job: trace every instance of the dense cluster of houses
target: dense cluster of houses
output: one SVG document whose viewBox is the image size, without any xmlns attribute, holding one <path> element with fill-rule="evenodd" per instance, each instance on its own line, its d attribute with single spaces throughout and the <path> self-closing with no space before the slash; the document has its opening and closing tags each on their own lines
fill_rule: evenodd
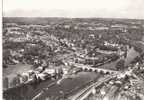
<svg viewBox="0 0 144 100">
<path fill-rule="evenodd" d="M 5 90 L 9 88 L 11 88 L 22 85 L 22 84 L 33 83 L 39 82 L 42 81 L 49 79 L 51 80 L 52 79 L 57 79 L 61 77 L 63 76 L 61 75 L 68 73 L 66 69 L 64 68 L 45 68 L 41 66 L 39 67 L 34 70 L 29 70 L 28 72 L 18 73 L 12 78 L 6 77 L 4 77 L 3 82 L 3 86 L 4 84 L 3 89 Z"/>
</svg>

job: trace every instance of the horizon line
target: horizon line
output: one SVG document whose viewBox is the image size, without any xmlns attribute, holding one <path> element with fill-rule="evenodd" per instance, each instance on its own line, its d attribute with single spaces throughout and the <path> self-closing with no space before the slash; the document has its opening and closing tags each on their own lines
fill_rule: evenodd
<svg viewBox="0 0 144 100">
<path fill-rule="evenodd" d="M 2 18 L 58 18 L 71 19 L 124 19 L 137 20 L 144 20 L 144 18 L 130 18 L 126 17 L 128 18 L 124 17 L 65 17 L 59 16 L 61 17 L 57 16 L 2 16 Z"/>
</svg>

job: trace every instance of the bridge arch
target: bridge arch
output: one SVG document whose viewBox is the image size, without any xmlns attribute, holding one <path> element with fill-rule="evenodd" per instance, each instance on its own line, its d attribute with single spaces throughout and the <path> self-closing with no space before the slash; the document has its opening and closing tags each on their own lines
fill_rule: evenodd
<svg viewBox="0 0 144 100">
<path fill-rule="evenodd" d="M 90 67 L 89 71 L 92 72 L 93 71 Z"/>
<path fill-rule="evenodd" d="M 94 72 L 98 72 L 95 68 Z"/>
<path fill-rule="evenodd" d="M 105 74 L 110 74 L 109 70 L 108 72 L 107 70 Z"/>
<path fill-rule="evenodd" d="M 84 71 L 89 71 L 89 69 L 88 68 L 84 68 Z"/>
</svg>

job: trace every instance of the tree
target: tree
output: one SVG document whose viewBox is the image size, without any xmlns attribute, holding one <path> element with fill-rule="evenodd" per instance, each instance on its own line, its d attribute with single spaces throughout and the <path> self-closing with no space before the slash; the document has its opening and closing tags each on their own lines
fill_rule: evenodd
<svg viewBox="0 0 144 100">
<path fill-rule="evenodd" d="M 116 69 L 119 70 L 124 70 L 125 66 L 124 67 L 125 61 L 124 59 L 120 59 L 117 63 L 116 65 Z"/>
</svg>

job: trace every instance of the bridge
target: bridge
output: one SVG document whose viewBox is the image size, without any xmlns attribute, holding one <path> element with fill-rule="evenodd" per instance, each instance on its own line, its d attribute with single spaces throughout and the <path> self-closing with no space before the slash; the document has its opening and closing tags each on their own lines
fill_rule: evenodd
<svg viewBox="0 0 144 100">
<path fill-rule="evenodd" d="M 91 65 L 86 65 L 75 63 L 72 62 L 71 64 L 78 68 L 80 68 L 84 71 L 96 72 L 106 74 L 118 74 L 120 72 L 116 71 L 107 69 L 100 68 L 96 68 L 89 66 Z"/>
</svg>

